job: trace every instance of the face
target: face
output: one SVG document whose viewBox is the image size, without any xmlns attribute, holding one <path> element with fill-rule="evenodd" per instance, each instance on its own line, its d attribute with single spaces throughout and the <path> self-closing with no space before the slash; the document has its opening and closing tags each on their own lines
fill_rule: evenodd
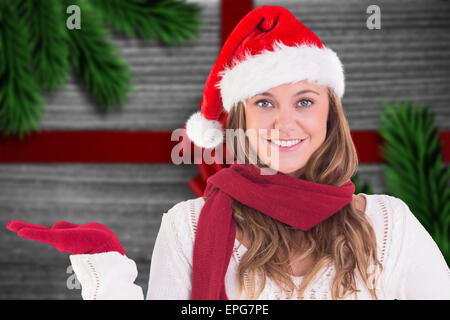
<svg viewBox="0 0 450 320">
<path fill-rule="evenodd" d="M 246 106 L 245 110 L 247 134 L 251 147 L 255 150 L 262 161 L 271 168 L 279 172 L 290 175 L 305 165 L 313 152 L 318 149 L 325 139 L 327 131 L 327 124 L 329 105 L 327 87 L 308 82 L 304 80 L 299 82 L 281 85 L 246 100 Z"/>
</svg>

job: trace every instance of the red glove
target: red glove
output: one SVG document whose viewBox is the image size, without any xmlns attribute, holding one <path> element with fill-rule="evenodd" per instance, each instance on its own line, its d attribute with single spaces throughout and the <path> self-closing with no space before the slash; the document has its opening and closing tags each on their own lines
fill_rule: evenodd
<svg viewBox="0 0 450 320">
<path fill-rule="evenodd" d="M 72 254 L 90 254 L 116 251 L 125 256 L 125 251 L 116 236 L 112 231 L 102 224 L 93 222 L 82 225 L 73 224 L 68 222 L 62 221 L 55 222 L 51 228 L 44 226 L 32 224 L 16 220 L 8 222 L 6 228 L 15 232 L 21 237 L 42 242 L 49 244 L 62 252 L 68 252 Z"/>
</svg>

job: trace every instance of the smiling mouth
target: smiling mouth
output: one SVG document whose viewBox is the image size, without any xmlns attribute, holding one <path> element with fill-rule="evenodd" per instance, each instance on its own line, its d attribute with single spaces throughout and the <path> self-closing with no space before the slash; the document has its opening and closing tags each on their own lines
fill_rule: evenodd
<svg viewBox="0 0 450 320">
<path fill-rule="evenodd" d="M 302 142 L 306 140 L 308 138 L 303 138 L 305 139 L 276 139 L 270 140 L 272 139 L 265 139 L 268 141 L 273 145 L 282 148 L 290 148 L 298 145 Z"/>
</svg>

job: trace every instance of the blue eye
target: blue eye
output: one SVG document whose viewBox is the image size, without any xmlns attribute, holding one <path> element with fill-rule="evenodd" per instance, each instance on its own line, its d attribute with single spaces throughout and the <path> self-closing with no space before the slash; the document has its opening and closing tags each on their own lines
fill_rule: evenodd
<svg viewBox="0 0 450 320">
<path fill-rule="evenodd" d="M 313 103 L 313 101 L 309 99 L 303 99 L 299 101 L 301 106 L 306 108 L 310 107 Z M 309 105 L 306 105 L 302 103 L 305 101 L 306 101 L 310 103 Z"/>
<path fill-rule="evenodd" d="M 266 106 L 262 106 L 258 103 L 264 102 L 271 103 L 267 100 L 263 99 L 264 100 L 260 100 L 256 102 L 255 103 L 255 104 L 263 108 L 267 108 L 267 104 Z"/>
<path fill-rule="evenodd" d="M 298 101 L 300 107 L 307 108 L 312 107 L 310 106 L 314 103 L 312 100 L 308 99 L 302 99 Z M 269 100 L 264 99 L 256 102 L 254 103 L 258 106 L 263 108 L 267 108 L 272 105 L 271 104 Z M 266 105 L 262 105 L 259 103 L 262 103 Z M 307 103 L 304 103 L 305 102 Z"/>
</svg>

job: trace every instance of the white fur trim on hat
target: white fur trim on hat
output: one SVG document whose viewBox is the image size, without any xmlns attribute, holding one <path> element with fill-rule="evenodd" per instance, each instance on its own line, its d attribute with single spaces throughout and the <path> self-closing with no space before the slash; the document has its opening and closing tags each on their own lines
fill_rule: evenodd
<svg viewBox="0 0 450 320">
<path fill-rule="evenodd" d="M 190 140 L 194 142 L 197 146 L 209 149 L 210 148 L 214 148 L 219 145 L 223 142 L 223 130 L 222 125 L 219 121 L 206 119 L 200 111 L 193 114 L 189 118 L 186 123 L 186 133 Z"/>
<path fill-rule="evenodd" d="M 343 66 L 337 54 L 332 50 L 326 47 L 321 48 L 304 44 L 296 46 L 286 46 L 281 42 L 275 41 L 273 51 L 265 50 L 259 54 L 250 56 L 247 51 L 245 59 L 231 69 L 227 67 L 219 73 L 223 77 L 215 86 L 220 89 L 224 109 L 229 112 L 235 103 L 252 97 L 258 94 L 283 84 L 298 82 L 302 80 L 306 80 L 332 88 L 337 95 L 342 98 L 345 88 L 345 82 Z"/>
</svg>

